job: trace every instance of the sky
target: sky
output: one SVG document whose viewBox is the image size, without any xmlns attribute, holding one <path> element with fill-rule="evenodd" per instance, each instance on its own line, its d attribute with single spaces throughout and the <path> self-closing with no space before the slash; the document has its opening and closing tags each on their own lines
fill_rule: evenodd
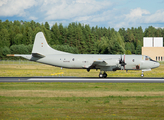
<svg viewBox="0 0 164 120">
<path fill-rule="evenodd" d="M 43 23 L 48 22 L 51 26 L 57 23 L 61 23 L 65 26 L 68 26 L 69 23 L 75 22 L 85 24 L 89 24 L 91 28 L 94 26 L 110 28 L 114 28 L 115 30 L 119 30 L 119 28 L 125 28 L 125 29 L 133 27 L 137 27 L 141 26 L 144 30 L 146 27 L 151 26 L 158 28 L 164 28 L 164 0 L 0 0 L 0 20 L 4 21 L 8 19 L 10 21 L 18 20 L 29 21 L 33 20 L 36 22 Z"/>
</svg>

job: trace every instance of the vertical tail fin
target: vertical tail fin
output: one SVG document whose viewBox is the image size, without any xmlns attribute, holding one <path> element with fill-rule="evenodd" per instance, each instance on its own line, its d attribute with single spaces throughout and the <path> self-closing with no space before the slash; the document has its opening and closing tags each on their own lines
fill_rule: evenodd
<svg viewBox="0 0 164 120">
<path fill-rule="evenodd" d="M 55 54 L 70 54 L 68 53 L 56 50 L 50 47 L 47 42 L 43 33 L 44 32 L 38 32 L 35 37 L 34 43 L 33 47 L 32 54 L 38 54 L 42 55 Z"/>
</svg>

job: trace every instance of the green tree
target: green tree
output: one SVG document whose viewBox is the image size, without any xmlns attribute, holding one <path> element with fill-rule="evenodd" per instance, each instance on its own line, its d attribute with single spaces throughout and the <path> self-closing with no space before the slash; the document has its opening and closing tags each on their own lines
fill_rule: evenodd
<svg viewBox="0 0 164 120">
<path fill-rule="evenodd" d="M 10 47 L 10 50 L 12 54 L 27 54 L 28 52 L 28 50 L 26 46 L 22 44 L 18 45 L 14 45 Z"/>
<path fill-rule="evenodd" d="M 21 25 L 20 21 L 16 20 L 15 19 L 13 25 L 17 26 L 21 26 Z"/>
<path fill-rule="evenodd" d="M 12 23 L 13 22 L 11 22 L 8 20 L 7 20 L 3 22 L 3 28 L 8 30 L 10 27 Z"/>
<path fill-rule="evenodd" d="M 80 53 L 85 53 L 86 51 L 84 50 L 87 50 L 83 48 L 87 48 L 85 41 L 83 38 L 83 36 L 82 27 L 80 23 L 79 23 L 76 29 L 76 49 L 77 47 Z"/>
<path fill-rule="evenodd" d="M 142 46 L 143 40 L 143 31 L 141 26 L 137 28 L 135 28 L 135 39 L 134 44 L 136 48 L 139 44 L 140 45 Z"/>
<path fill-rule="evenodd" d="M 36 27 L 34 31 L 34 35 L 38 34 L 37 33 L 42 31 L 40 27 Z"/>
<path fill-rule="evenodd" d="M 125 37 L 125 41 L 128 42 L 134 42 L 135 37 L 134 36 L 132 31 L 128 28 L 127 31 L 127 33 Z"/>
<path fill-rule="evenodd" d="M 135 48 L 133 43 L 127 42 L 125 45 L 125 50 L 129 50 L 132 54 L 135 54 Z"/>
<path fill-rule="evenodd" d="M 27 23 L 27 25 L 29 28 L 30 26 L 33 31 L 34 31 L 36 27 L 36 22 L 32 20 L 32 21 Z"/>
<path fill-rule="evenodd" d="M 0 31 L 1 31 L 3 27 L 3 23 L 1 19 L 0 21 Z"/>
<path fill-rule="evenodd" d="M 7 54 L 10 54 L 10 49 L 9 48 L 5 46 L 2 50 L 2 55 L 6 57 Z"/>
<path fill-rule="evenodd" d="M 58 50 L 70 53 L 78 54 L 79 53 L 77 48 L 75 47 L 71 47 L 68 45 L 53 45 L 52 47 L 57 50 Z"/>
<path fill-rule="evenodd" d="M 117 41 L 120 46 L 122 46 L 122 48 L 125 48 L 125 44 L 123 39 L 119 33 L 120 32 L 117 32 L 115 38 L 116 36 Z"/>
<path fill-rule="evenodd" d="M 31 54 L 33 46 L 33 44 L 30 44 L 25 46 L 28 52 L 25 54 Z"/>
<path fill-rule="evenodd" d="M 68 35 L 67 33 L 68 39 L 68 43 L 70 47 L 71 45 L 71 47 L 75 45 L 75 40 L 74 42 L 75 36 L 75 34 L 74 29 L 72 24 L 69 24 L 68 27 Z"/>
<path fill-rule="evenodd" d="M 44 27 L 48 30 L 50 30 L 50 26 L 49 26 L 48 22 L 45 22 L 45 23 Z"/>
<path fill-rule="evenodd" d="M 131 51 L 130 50 L 126 50 L 126 53 L 124 54 L 131 54 Z"/>
<path fill-rule="evenodd" d="M 65 33 L 63 32 L 65 32 L 63 26 L 61 22 L 59 25 L 59 33 L 60 31 L 59 40 L 60 44 L 64 44 Z"/>
<path fill-rule="evenodd" d="M 141 46 L 139 44 L 136 49 L 136 54 L 141 54 Z"/>
<path fill-rule="evenodd" d="M 24 38 L 23 34 L 19 33 L 21 34 L 17 34 L 14 38 L 14 45 L 24 44 L 23 38 Z"/>
<path fill-rule="evenodd" d="M 119 32 L 121 36 L 123 36 L 124 39 L 122 40 L 125 40 L 126 35 L 126 31 L 125 28 L 120 28 L 118 32 Z M 125 42 L 126 41 L 124 41 L 124 42 Z"/>
<path fill-rule="evenodd" d="M 0 47 L 4 47 L 5 46 L 9 47 L 10 46 L 10 42 L 8 30 L 6 29 L 2 29 L 0 32 Z"/>
<path fill-rule="evenodd" d="M 117 42 L 115 41 L 114 40 L 113 45 L 110 50 L 113 51 L 109 53 L 111 54 L 124 54 L 125 52 L 124 48 Z"/>
<path fill-rule="evenodd" d="M 52 41 L 51 36 L 51 31 L 46 29 L 43 25 L 42 27 L 42 30 L 47 41 L 47 42 L 51 44 Z"/>
<path fill-rule="evenodd" d="M 145 29 L 144 36 L 145 37 L 155 37 L 155 33 L 156 29 L 152 26 L 149 26 L 149 27 Z"/>
<path fill-rule="evenodd" d="M 108 39 L 108 37 L 105 37 L 105 36 L 101 38 L 101 42 L 100 40 L 97 40 L 97 45 L 96 43 L 97 47 L 98 53 L 103 54 L 108 54 L 112 52 L 112 50 L 111 52 L 112 48 L 113 42 Z"/>
<path fill-rule="evenodd" d="M 32 30 L 30 26 L 27 33 L 28 36 L 27 37 L 28 41 L 27 41 L 26 45 L 33 44 L 34 42 L 34 35 Z"/>
<path fill-rule="evenodd" d="M 0 60 L 3 59 L 4 55 L 3 57 L 3 49 L 4 48 L 0 47 Z"/>
<path fill-rule="evenodd" d="M 20 32 L 20 28 L 18 26 L 14 26 L 14 30 L 15 34 L 19 34 Z"/>
<path fill-rule="evenodd" d="M 156 28 L 155 35 L 157 37 L 162 37 L 162 30 L 163 29 L 159 28 L 157 30 Z"/>
<path fill-rule="evenodd" d="M 52 39 L 51 44 L 60 44 L 59 41 L 60 31 L 59 31 L 57 23 L 54 24 L 56 25 L 53 25 L 51 29 L 52 32 L 51 37 Z"/>
</svg>

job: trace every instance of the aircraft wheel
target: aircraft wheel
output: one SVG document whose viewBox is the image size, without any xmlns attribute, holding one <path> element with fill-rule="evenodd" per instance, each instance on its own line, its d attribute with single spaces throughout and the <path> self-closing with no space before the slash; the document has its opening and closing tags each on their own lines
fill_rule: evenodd
<svg viewBox="0 0 164 120">
<path fill-rule="evenodd" d="M 107 75 L 104 71 L 103 76 L 103 78 L 107 78 Z"/>
<path fill-rule="evenodd" d="M 102 73 L 99 74 L 99 78 L 106 78 L 107 76 L 107 75 L 104 71 L 103 75 Z"/>
<path fill-rule="evenodd" d="M 143 75 L 144 71 L 142 71 L 141 77 L 144 77 L 144 73 Z"/>
<path fill-rule="evenodd" d="M 103 74 L 101 72 L 99 75 L 99 78 L 103 78 Z"/>
</svg>

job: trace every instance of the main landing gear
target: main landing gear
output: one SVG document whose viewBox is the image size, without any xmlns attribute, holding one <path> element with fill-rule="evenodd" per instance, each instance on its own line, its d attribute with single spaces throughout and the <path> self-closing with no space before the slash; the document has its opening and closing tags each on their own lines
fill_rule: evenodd
<svg viewBox="0 0 164 120">
<path fill-rule="evenodd" d="M 100 71 L 99 78 L 106 78 L 107 77 L 107 73 L 105 71 L 102 75 L 102 71 L 101 73 Z"/>
</svg>

